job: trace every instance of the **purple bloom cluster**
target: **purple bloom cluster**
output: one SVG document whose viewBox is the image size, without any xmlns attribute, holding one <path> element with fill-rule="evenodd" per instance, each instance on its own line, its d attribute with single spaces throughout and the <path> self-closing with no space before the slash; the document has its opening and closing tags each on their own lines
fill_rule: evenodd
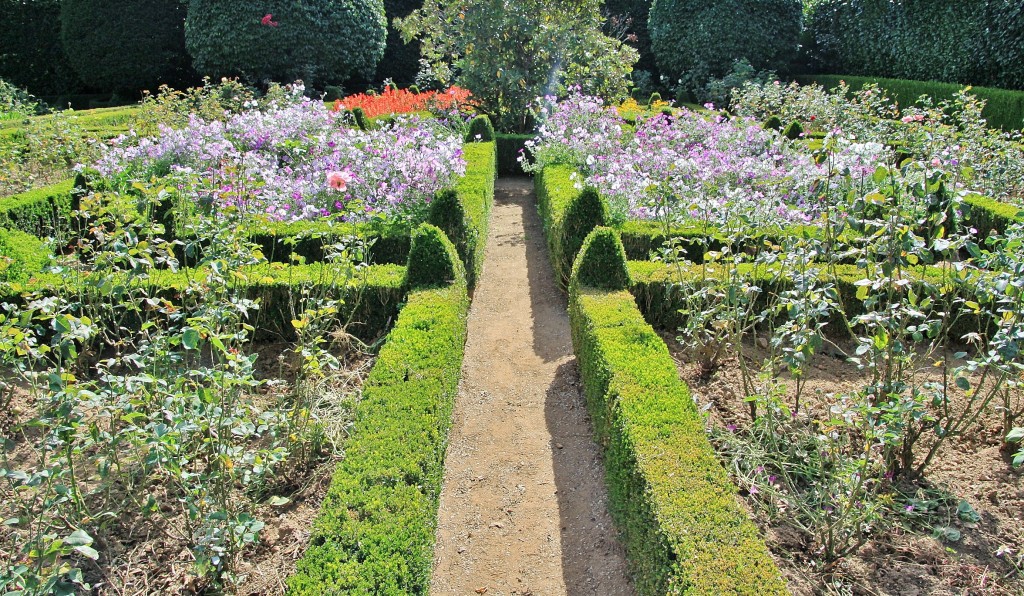
<svg viewBox="0 0 1024 596">
<path fill-rule="evenodd" d="M 349 127 L 343 113 L 329 111 L 321 102 L 308 101 L 264 111 L 249 110 L 224 121 L 206 122 L 194 116 L 184 129 L 161 128 L 158 137 L 135 140 L 121 136 L 110 143 L 94 167 L 107 177 L 128 181 L 167 176 L 196 201 L 211 201 L 220 208 L 236 208 L 247 213 L 262 214 L 273 220 L 288 221 L 340 214 L 347 220 L 363 220 L 373 217 L 408 220 L 417 217 L 437 191 L 451 186 L 465 171 L 461 139 L 455 132 L 432 120 L 408 117 L 377 130 L 363 131 Z M 348 182 L 343 185 L 336 184 L 340 174 Z"/>
<path fill-rule="evenodd" d="M 817 164 L 812 156 L 774 131 L 761 129 L 752 119 L 727 119 L 721 116 L 708 116 L 685 110 L 673 116 L 659 114 L 636 123 L 635 128 L 621 118 L 614 108 L 603 105 L 600 100 L 576 94 L 540 113 L 548 118 L 529 147 L 537 162 L 531 168 L 538 169 L 553 162 L 574 166 L 582 176 L 580 183 L 594 186 L 607 198 L 614 212 L 635 219 L 668 218 L 678 221 L 697 218 L 716 225 L 738 216 L 761 223 L 796 223 L 813 221 L 830 203 L 829 197 L 823 194 L 821 180 L 828 175 L 829 167 L 844 167 L 848 175 L 863 177 L 873 172 L 883 155 L 880 147 L 842 142 L 834 164 Z"/>
</svg>

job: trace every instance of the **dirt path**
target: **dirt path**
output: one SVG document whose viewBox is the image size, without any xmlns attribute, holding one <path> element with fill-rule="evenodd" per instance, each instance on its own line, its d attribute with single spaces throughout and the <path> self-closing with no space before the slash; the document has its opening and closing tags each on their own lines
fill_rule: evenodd
<svg viewBox="0 0 1024 596">
<path fill-rule="evenodd" d="M 594 443 L 579 384 L 564 295 L 556 288 L 529 179 L 502 179 L 498 185 L 484 270 L 472 305 L 462 383 L 456 406 L 441 498 L 432 590 L 435 595 L 617 595 L 634 594 L 626 570 L 625 557 L 609 514 L 599 450 Z"/>
</svg>

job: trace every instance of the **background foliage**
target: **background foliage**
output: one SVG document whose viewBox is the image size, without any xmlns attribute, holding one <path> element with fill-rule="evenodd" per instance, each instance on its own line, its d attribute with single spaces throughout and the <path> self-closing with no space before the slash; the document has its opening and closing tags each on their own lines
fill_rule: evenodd
<svg viewBox="0 0 1024 596">
<path fill-rule="evenodd" d="M 0 37 L 0 77 L 17 86 L 27 88 L 36 95 L 52 95 L 77 92 L 82 86 L 77 74 L 72 68 L 65 54 L 60 34 L 60 2 L 56 0 L 0 0 L 0 20 L 3 24 L 3 33 Z"/>
<path fill-rule="evenodd" d="M 527 107 L 537 96 L 554 93 L 571 85 L 579 85 L 590 93 L 610 97 L 623 97 L 627 89 L 627 77 L 637 56 L 635 50 L 601 33 L 602 20 L 599 0 L 568 3 L 554 0 L 464 0 L 455 2 L 429 3 L 403 20 L 402 29 L 407 38 L 420 37 L 423 55 L 442 84 L 453 82 L 471 90 L 481 112 L 487 113 L 500 130 L 519 131 L 531 128 Z"/>
<path fill-rule="evenodd" d="M 185 28 L 188 49 L 200 74 L 216 77 L 241 76 L 253 82 L 269 81 L 288 82 L 300 79 L 308 85 L 342 82 L 354 75 L 371 76 L 384 51 L 386 32 L 383 0 L 331 0 L 317 3 L 276 0 L 261 2 L 250 0 L 190 0 Z M 267 25 L 262 22 L 268 13 L 272 17 Z"/>
<path fill-rule="evenodd" d="M 692 91 L 702 89 L 707 80 L 727 74 L 735 60 L 746 58 L 755 69 L 786 70 L 796 55 L 801 30 L 802 6 L 800 0 L 725 0 L 714 2 L 699 0 L 654 0 L 650 10 L 649 25 L 652 49 L 662 74 L 679 83 L 682 89 Z"/>
<path fill-rule="evenodd" d="M 189 59 L 185 50 L 183 25 L 185 12 L 184 7 L 179 0 L 62 0 L 60 11 L 61 37 L 71 65 L 85 83 L 92 87 L 133 93 L 143 89 L 155 90 L 161 83 L 175 84 L 188 79 Z"/>
<path fill-rule="evenodd" d="M 807 6 L 806 56 L 812 71 L 921 80 L 931 80 L 1024 89 L 1024 5 L 1015 0 L 964 0 L 957 2 L 935 2 L 924 0 L 815 0 Z"/>
</svg>

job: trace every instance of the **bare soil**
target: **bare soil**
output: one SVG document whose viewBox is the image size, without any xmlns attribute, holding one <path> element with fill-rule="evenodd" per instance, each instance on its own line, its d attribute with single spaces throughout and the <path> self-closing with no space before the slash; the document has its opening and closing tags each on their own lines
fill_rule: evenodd
<svg viewBox="0 0 1024 596">
<path fill-rule="evenodd" d="M 433 594 L 546 595 L 625 595 L 634 593 L 627 573 L 625 556 L 609 514 L 600 451 L 591 438 L 592 430 L 585 408 L 573 354 L 565 298 L 555 284 L 529 179 L 502 179 L 498 184 L 484 268 L 470 313 L 468 342 L 445 467 L 431 589 Z"/>
<path fill-rule="evenodd" d="M 766 535 L 768 544 L 794 594 L 915 595 L 1024 595 L 1024 573 L 1012 563 L 1024 549 L 1024 473 L 1011 467 L 1007 452 L 1001 449 L 1001 417 L 990 411 L 963 435 L 947 441 L 917 487 L 931 495 L 945 494 L 952 503 L 933 512 L 927 523 L 950 524 L 963 534 L 958 542 L 940 540 L 925 528 L 897 526 L 885 535 L 875 535 L 859 552 L 840 561 L 835 569 L 825 571 L 809 539 L 783 519 L 770 519 L 756 512 L 745 489 L 739 493 L 748 500 L 748 507 Z M 681 345 L 673 338 L 665 336 L 682 375 L 693 391 L 699 407 L 707 410 L 709 424 L 721 430 L 742 429 L 750 422 L 738 362 L 735 356 L 709 375 L 687 360 Z M 834 396 L 854 391 L 865 384 L 865 374 L 853 364 L 834 356 L 816 355 L 806 374 L 807 384 L 803 392 L 806 413 L 813 418 L 823 418 Z M 956 504 L 964 498 L 982 518 L 979 523 L 967 523 L 958 518 Z M 743 345 L 750 362 L 762 362 L 765 352 L 755 340 Z M 792 396 L 793 380 L 785 373 L 781 374 Z M 1008 547 L 1011 552 L 997 556 L 1000 547 Z M 937 375 L 923 368 L 917 374 Z"/>
</svg>

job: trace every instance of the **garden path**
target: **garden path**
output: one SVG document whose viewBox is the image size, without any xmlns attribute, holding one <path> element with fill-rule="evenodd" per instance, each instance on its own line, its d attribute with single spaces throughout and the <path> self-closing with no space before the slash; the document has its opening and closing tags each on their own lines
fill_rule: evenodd
<svg viewBox="0 0 1024 596">
<path fill-rule="evenodd" d="M 627 574 L 625 556 L 609 513 L 600 452 L 593 440 L 573 354 L 565 297 L 555 284 L 529 178 L 499 179 L 485 261 L 471 310 L 465 357 L 446 460 L 431 590 L 432 594 L 545 595 L 625 595 L 635 593 Z"/>
</svg>

